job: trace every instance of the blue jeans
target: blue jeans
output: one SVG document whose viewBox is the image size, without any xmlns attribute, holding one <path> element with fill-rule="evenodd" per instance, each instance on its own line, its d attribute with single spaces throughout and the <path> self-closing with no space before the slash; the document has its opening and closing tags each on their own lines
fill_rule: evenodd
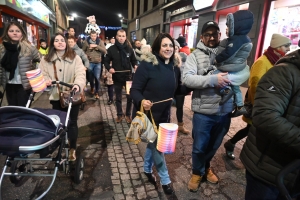
<svg viewBox="0 0 300 200">
<path fill-rule="evenodd" d="M 100 77 L 101 67 L 101 63 L 90 63 L 89 67 L 90 79 L 90 84 L 91 88 L 95 88 L 95 94 L 98 93 L 98 92 L 100 88 Z M 95 80 L 95 84 L 94 82 Z"/>
<path fill-rule="evenodd" d="M 194 113 L 193 118 L 193 126 L 192 135 L 193 139 L 192 156 L 192 160 L 193 174 L 203 176 L 205 172 L 210 166 L 210 162 L 222 142 L 223 138 L 228 131 L 230 126 L 231 119 L 229 114 L 223 116 L 211 115 L 206 115 L 198 113 Z"/>
<path fill-rule="evenodd" d="M 148 143 L 147 146 L 144 157 L 144 172 L 148 173 L 152 173 L 152 167 L 154 164 L 159 175 L 161 184 L 164 185 L 171 183 L 170 177 L 169 176 L 168 171 L 165 160 L 164 154 L 160 152 L 156 149 L 157 141 L 156 139 L 155 142 L 151 143 Z"/>
<path fill-rule="evenodd" d="M 258 199 L 271 200 L 277 200 L 282 199 L 279 193 L 279 191 L 275 186 L 267 184 L 261 181 L 253 176 L 246 170 L 246 180 L 247 186 L 246 184 L 245 200 L 254 200 Z"/>
</svg>

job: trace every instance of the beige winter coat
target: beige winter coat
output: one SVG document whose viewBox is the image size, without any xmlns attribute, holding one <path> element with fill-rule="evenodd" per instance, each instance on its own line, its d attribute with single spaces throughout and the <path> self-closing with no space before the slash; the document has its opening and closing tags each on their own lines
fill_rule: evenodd
<svg viewBox="0 0 300 200">
<path fill-rule="evenodd" d="M 43 75 L 46 81 L 48 80 L 55 81 L 56 79 L 54 73 L 53 63 L 51 62 L 55 61 L 57 73 L 58 80 L 66 83 L 73 84 L 77 84 L 80 88 L 81 91 L 85 86 L 86 82 L 86 75 L 85 68 L 80 57 L 77 54 L 74 60 L 68 59 L 70 58 L 60 59 L 55 54 L 49 63 L 43 57 L 41 61 L 39 66 L 41 69 L 43 73 Z M 57 88 L 55 84 L 51 91 L 50 100 L 59 100 L 59 93 Z M 62 86 L 61 87 L 61 91 L 65 91 L 70 90 L 68 87 Z"/>
</svg>

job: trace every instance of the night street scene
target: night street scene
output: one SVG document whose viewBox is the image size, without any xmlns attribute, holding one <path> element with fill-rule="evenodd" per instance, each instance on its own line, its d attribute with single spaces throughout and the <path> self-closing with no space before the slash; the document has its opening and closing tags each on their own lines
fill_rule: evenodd
<svg viewBox="0 0 300 200">
<path fill-rule="evenodd" d="M 53 200 L 196 200 L 201 199 L 222 200 L 279 199 L 300 200 L 300 103 L 299 99 L 300 25 L 300 2 L 288 0 L 205 0 L 88 0 L 1 0 L 0 5 L 2 20 L 0 24 L 0 159 L 2 163 L 0 181 L 0 200 L 29 200 L 34 199 Z"/>
</svg>

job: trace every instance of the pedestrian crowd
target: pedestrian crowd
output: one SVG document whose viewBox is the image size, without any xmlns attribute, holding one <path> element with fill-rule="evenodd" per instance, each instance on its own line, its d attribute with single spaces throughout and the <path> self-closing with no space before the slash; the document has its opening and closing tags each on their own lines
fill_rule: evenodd
<svg viewBox="0 0 300 200">
<path fill-rule="evenodd" d="M 142 109 L 155 126 L 161 123 L 169 123 L 172 101 L 176 107 L 178 131 L 191 136 L 193 140 L 192 149 L 192 174 L 186 188 L 192 192 L 198 191 L 201 182 L 205 180 L 212 184 L 217 184 L 219 180 L 210 163 L 228 131 L 233 117 L 241 116 L 248 125 L 236 133 L 234 137 L 224 143 L 226 155 L 229 159 L 235 159 L 234 149 L 237 142 L 246 137 L 246 141 L 241 151 L 240 158 L 246 169 L 246 186 L 245 199 L 282 199 L 276 180 L 278 173 L 288 165 L 300 157 L 300 80 L 300 49 L 289 53 L 291 42 L 289 38 L 276 33 L 272 35 L 270 45 L 251 67 L 247 65 L 247 60 L 252 50 L 253 44 L 248 35 L 254 22 L 253 14 L 246 9 L 227 14 L 226 23 L 226 39 L 220 41 L 221 35 L 219 24 L 213 21 L 206 22 L 202 25 L 200 37 L 195 50 L 191 52 L 185 37 L 181 35 L 175 40 L 169 33 L 159 33 L 150 47 L 145 38 L 130 43 L 124 30 L 118 30 L 116 36 L 103 40 L 99 37 L 100 31 L 93 16 L 89 16 L 86 31 L 89 37 L 76 39 L 74 28 L 70 27 L 67 34 L 57 33 L 51 37 L 49 45 L 46 40 L 41 39 L 39 51 L 31 45 L 22 26 L 17 21 L 8 23 L 1 38 L 0 51 L 0 84 L 5 90 L 8 104 L 14 106 L 25 106 L 32 89 L 25 73 L 38 67 L 42 70 L 47 86 L 51 86 L 49 101 L 53 109 L 66 111 L 59 102 L 59 92 L 68 88 L 52 85 L 52 81 L 59 80 L 73 85 L 73 89 L 82 94 L 89 93 L 97 100 L 102 94 L 101 77 L 108 91 L 108 105 L 116 105 L 115 123 L 120 123 L 123 119 L 130 125 L 138 110 Z M 144 172 L 149 182 L 155 185 L 157 179 L 153 172 L 153 165 L 155 167 L 165 194 L 170 195 L 175 193 L 172 184 L 164 154 L 157 149 L 157 140 L 148 142 L 144 157 Z M 69 161 L 76 161 L 76 146 L 78 134 L 77 119 L 81 105 L 73 105 L 70 112 L 69 139 L 70 150 Z M 291 194 L 300 193 L 300 170 L 296 169 L 285 178 L 286 187 Z M 183 106 L 186 95 L 191 95 L 192 122 L 193 126 L 191 131 L 185 128 L 183 120 Z M 248 80 L 248 89 L 244 99 L 239 86 Z M 126 109 L 122 108 L 123 89 L 126 89 Z"/>
</svg>

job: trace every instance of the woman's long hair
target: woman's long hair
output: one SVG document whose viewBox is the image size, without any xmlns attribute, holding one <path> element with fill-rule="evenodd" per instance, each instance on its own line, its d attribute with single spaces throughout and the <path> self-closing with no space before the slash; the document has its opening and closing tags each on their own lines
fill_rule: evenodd
<svg viewBox="0 0 300 200">
<path fill-rule="evenodd" d="M 27 37 L 27 35 L 24 29 L 18 21 L 12 21 L 7 24 L 6 24 L 2 37 L 1 36 L 2 41 L 8 42 L 12 42 L 11 38 L 9 37 L 8 32 L 9 28 L 14 25 L 17 26 L 20 30 L 22 34 L 22 37 L 20 41 L 18 42 L 27 41 L 25 42 L 30 43 Z"/>
<path fill-rule="evenodd" d="M 54 43 L 56 36 L 60 35 L 61 36 L 64 38 L 66 45 L 66 47 L 64 55 L 63 54 L 62 59 L 68 58 L 72 60 L 75 58 L 76 54 L 74 50 L 70 48 L 68 44 L 67 45 L 67 40 L 65 36 L 61 33 L 56 33 L 55 35 L 51 37 L 48 53 L 44 58 L 47 62 L 51 62 L 51 60 L 56 53 L 56 50 L 54 46 Z"/>
<path fill-rule="evenodd" d="M 175 44 L 173 38 L 167 33 L 159 33 L 155 39 L 152 46 L 152 52 L 157 55 L 159 55 L 159 52 L 161 48 L 161 44 L 163 39 L 166 38 L 170 39 L 171 43 L 172 42 L 174 50 L 173 49 L 173 53 L 171 57 L 170 56 L 170 60 L 174 61 L 175 48 Z"/>
</svg>

